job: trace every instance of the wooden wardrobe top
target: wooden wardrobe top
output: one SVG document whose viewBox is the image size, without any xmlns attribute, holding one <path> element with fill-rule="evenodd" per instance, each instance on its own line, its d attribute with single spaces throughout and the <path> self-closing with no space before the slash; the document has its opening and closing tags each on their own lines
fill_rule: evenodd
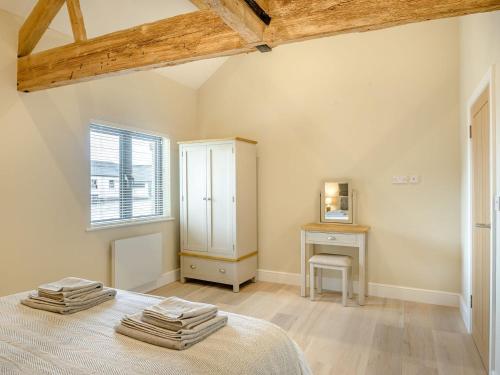
<svg viewBox="0 0 500 375">
<path fill-rule="evenodd" d="M 349 233 L 367 233 L 371 227 L 368 226 L 351 224 L 329 223 L 310 223 L 302 226 L 301 229 L 306 231 L 321 232 L 328 232 Z"/>
<path fill-rule="evenodd" d="M 229 141 L 238 141 L 245 142 L 253 144 L 257 144 L 258 142 L 256 141 L 240 137 L 227 137 L 229 138 L 209 139 L 193 140 L 183 141 L 176 142 L 179 144 L 202 143 L 214 142 Z"/>
</svg>

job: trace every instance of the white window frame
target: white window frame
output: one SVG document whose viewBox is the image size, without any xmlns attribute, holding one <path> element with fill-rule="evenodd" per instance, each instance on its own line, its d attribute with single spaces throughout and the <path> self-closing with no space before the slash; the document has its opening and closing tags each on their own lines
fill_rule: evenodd
<svg viewBox="0 0 500 375">
<path fill-rule="evenodd" d="M 91 126 L 94 125 L 107 127 L 149 135 L 163 138 L 163 179 L 163 193 L 164 215 L 145 218 L 136 218 L 111 220 L 101 223 L 92 223 L 91 218 L 91 189 L 92 189 L 90 182 L 87 197 L 88 216 L 87 221 L 88 224 L 87 231 L 92 231 L 120 227 L 160 222 L 172 221 L 176 219 L 171 215 L 172 211 L 171 182 L 171 140 L 169 136 L 165 134 L 147 130 L 100 120 L 90 120 L 87 130 L 87 155 L 88 169 L 87 181 L 91 181 Z"/>
</svg>

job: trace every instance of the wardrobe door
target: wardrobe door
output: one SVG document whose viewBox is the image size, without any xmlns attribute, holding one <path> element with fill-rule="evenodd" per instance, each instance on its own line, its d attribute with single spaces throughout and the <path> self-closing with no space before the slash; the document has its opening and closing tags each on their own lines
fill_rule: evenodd
<svg viewBox="0 0 500 375">
<path fill-rule="evenodd" d="M 191 145 L 184 147 L 182 156 L 183 166 L 182 176 L 183 190 L 182 202 L 183 212 L 183 249 L 194 251 L 207 251 L 207 145 Z"/>
<path fill-rule="evenodd" d="M 209 178 L 208 179 L 208 252 L 232 254 L 234 250 L 233 232 L 234 210 L 234 192 L 235 174 L 234 151 L 234 145 L 232 144 L 221 144 L 208 146 L 208 155 L 207 166 Z"/>
</svg>

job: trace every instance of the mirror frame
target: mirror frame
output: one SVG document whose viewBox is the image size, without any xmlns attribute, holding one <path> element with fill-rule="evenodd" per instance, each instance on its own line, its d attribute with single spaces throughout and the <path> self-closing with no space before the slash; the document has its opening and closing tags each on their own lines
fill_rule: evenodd
<svg viewBox="0 0 500 375">
<path fill-rule="evenodd" d="M 337 180 L 333 179 L 325 180 L 322 183 L 320 197 L 320 222 L 325 223 L 334 223 L 353 224 L 353 206 L 354 202 L 352 184 L 351 180 L 347 179 L 341 179 Z M 325 204 L 324 197 L 326 196 L 325 187 L 325 183 L 334 183 L 343 184 L 348 183 L 348 205 L 349 209 L 347 210 L 348 214 L 348 220 L 334 219 L 325 219 Z"/>
</svg>

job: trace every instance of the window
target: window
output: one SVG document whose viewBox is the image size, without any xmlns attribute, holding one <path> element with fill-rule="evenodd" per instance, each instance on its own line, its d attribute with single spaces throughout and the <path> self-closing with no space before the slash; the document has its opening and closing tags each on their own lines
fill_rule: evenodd
<svg viewBox="0 0 500 375">
<path fill-rule="evenodd" d="M 111 225 L 139 221 L 147 221 L 165 218 L 170 215 L 169 198 L 169 176 L 168 172 L 169 158 L 169 140 L 163 137 L 96 124 L 90 124 L 90 163 L 91 167 L 90 178 L 91 191 L 90 208 L 91 226 Z"/>
</svg>

